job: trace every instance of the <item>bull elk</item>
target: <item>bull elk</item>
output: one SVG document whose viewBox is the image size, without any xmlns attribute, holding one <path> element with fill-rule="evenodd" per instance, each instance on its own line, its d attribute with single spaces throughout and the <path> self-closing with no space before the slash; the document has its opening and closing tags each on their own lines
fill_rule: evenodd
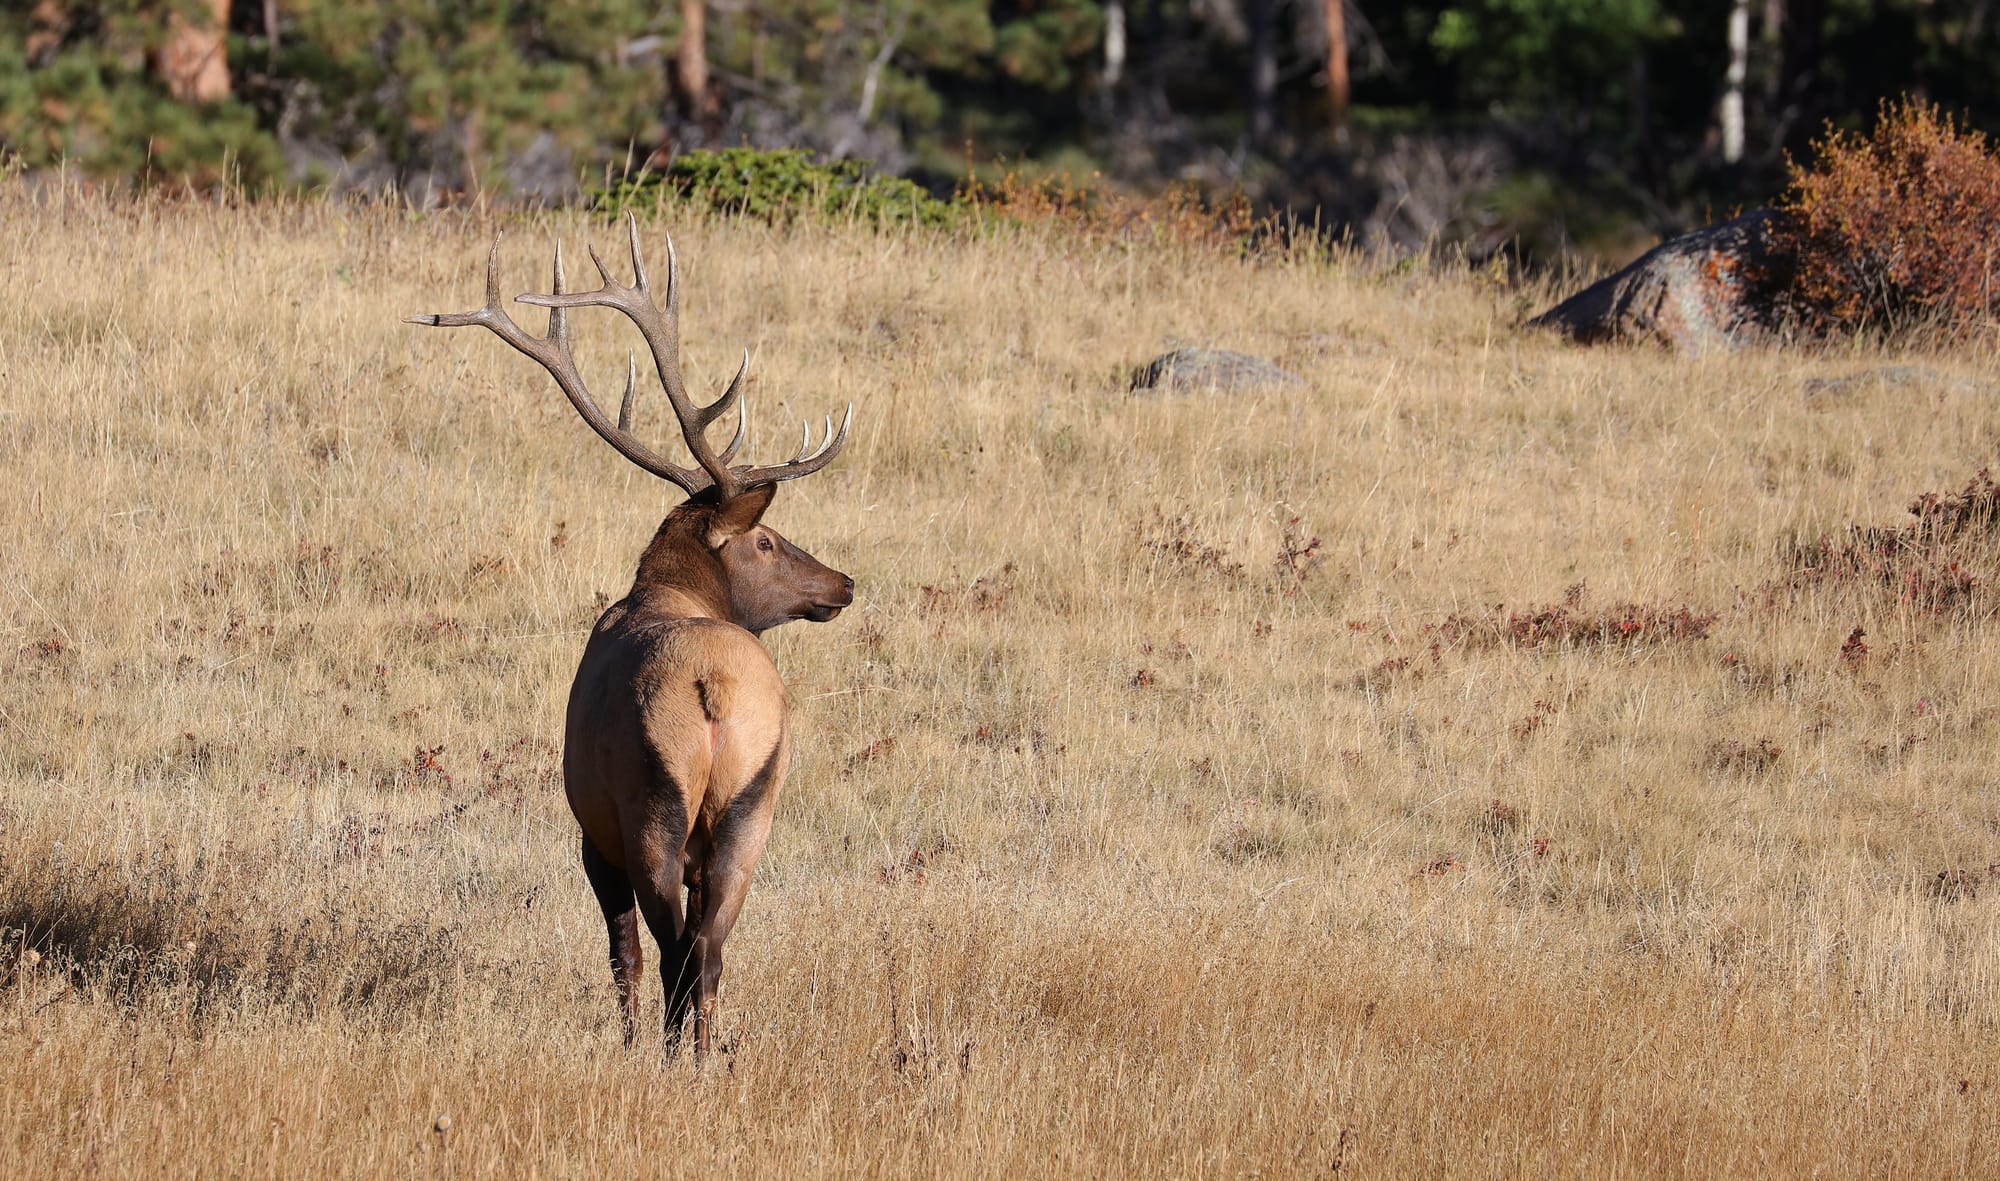
<svg viewBox="0 0 2000 1181">
<path fill-rule="evenodd" d="M 592 248 L 603 285 L 594 291 L 568 293 L 558 245 L 551 294 L 518 294 L 516 302 L 550 309 L 546 336 L 531 335 L 502 310 L 496 238 L 488 263 L 485 306 L 471 312 L 411 317 L 409 322 L 442 327 L 481 325 L 546 368 L 583 420 L 624 458 L 685 491 L 687 500 L 669 512 L 642 556 L 629 594 L 603 611 L 587 642 L 568 699 L 563 767 L 566 795 L 580 827 L 583 868 L 604 915 L 627 1045 L 636 1040 L 643 957 L 634 902 L 662 953 L 667 1050 L 677 1050 L 690 1011 L 697 1055 L 710 1049 L 723 945 L 736 921 L 766 840 L 791 753 L 785 688 L 759 634 L 792 619 L 831 620 L 853 601 L 853 583 L 760 523 L 778 484 L 825 468 L 847 441 L 852 405 L 836 432 L 829 417 L 816 450 L 809 425 L 798 455 L 776 466 L 731 465 L 746 432 L 742 392 L 749 354 L 721 397 L 704 406 L 690 399 L 679 364 L 679 284 L 670 238 L 664 310 L 655 302 L 640 253 L 637 223 L 628 217 L 634 283 L 619 283 Z M 608 307 L 631 319 L 645 342 L 696 467 L 672 464 L 630 434 L 637 367 L 629 358 L 625 395 L 615 425 L 599 408 L 577 370 L 569 336 L 568 312 L 581 307 Z M 734 407 L 738 422 L 733 440 L 718 453 L 706 437 L 707 427 Z"/>
</svg>

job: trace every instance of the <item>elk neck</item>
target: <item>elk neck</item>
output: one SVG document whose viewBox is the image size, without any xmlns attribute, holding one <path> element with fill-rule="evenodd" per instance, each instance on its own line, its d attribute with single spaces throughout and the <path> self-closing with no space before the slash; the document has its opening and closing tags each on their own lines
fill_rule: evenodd
<svg viewBox="0 0 2000 1181">
<path fill-rule="evenodd" d="M 628 599 L 671 617 L 705 617 L 736 622 L 728 582 L 722 562 L 706 543 L 709 508 L 691 503 L 678 506 L 667 515 L 642 555 Z"/>
</svg>

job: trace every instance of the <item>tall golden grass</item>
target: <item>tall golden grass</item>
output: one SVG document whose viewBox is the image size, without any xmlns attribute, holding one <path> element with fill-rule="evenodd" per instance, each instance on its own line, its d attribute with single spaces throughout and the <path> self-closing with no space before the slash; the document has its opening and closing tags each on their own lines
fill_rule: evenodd
<svg viewBox="0 0 2000 1181">
<path fill-rule="evenodd" d="M 109 197 L 7 181 L 0 200 L 0 1172 L 10 1176 L 792 1175 L 1989 1176 L 2000 1174 L 2000 624 L 2000 545 L 1977 520 L 1950 544 L 1883 556 L 1849 526 L 1897 526 L 1915 493 L 1960 488 L 2000 444 L 1992 354 L 1763 353 L 1695 361 L 1649 351 L 1578 352 L 1514 328 L 1533 297 L 1475 276 L 1276 253 L 1244 261 L 1158 243 L 1072 242 L 1052 228 L 946 235 L 692 219 L 679 223 L 689 374 L 710 389 L 749 345 L 756 454 L 785 451 L 788 422 L 853 399 L 856 435 L 833 469 L 781 491 L 770 522 L 861 584 L 853 612 L 767 636 L 792 689 L 800 753 L 723 982 L 725 1051 L 703 1065 L 620 1048 L 602 938 L 558 785 L 561 702 L 585 633 L 674 497 L 591 438 L 538 369 L 481 333 L 419 330 L 399 317 L 475 305 L 491 222 L 317 203 L 233 207 Z M 1128 369 L 1181 340 L 1268 354 L 1308 380 L 1267 394 L 1129 395 Z M 507 221 L 502 252 L 511 291 L 543 285 L 552 240 L 616 247 L 617 229 L 576 214 Z M 627 339 L 607 314 L 579 324 L 586 370 L 611 396 Z M 1926 380 L 1803 386 L 1892 361 L 1930 367 Z M 1802 575 L 1798 555 L 1822 537 L 1859 557 Z M 642 430 L 670 437 L 659 401 L 640 405 Z"/>
</svg>

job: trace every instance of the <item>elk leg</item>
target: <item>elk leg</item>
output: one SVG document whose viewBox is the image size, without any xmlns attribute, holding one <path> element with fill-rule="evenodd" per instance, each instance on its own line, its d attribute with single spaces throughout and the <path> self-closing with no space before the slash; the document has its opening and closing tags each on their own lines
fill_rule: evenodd
<svg viewBox="0 0 2000 1181">
<path fill-rule="evenodd" d="M 750 865 L 720 866 L 705 899 L 704 912 L 694 922 L 700 923 L 694 933 L 694 957 L 698 970 L 693 1019 L 696 1056 L 705 1055 L 711 1048 L 723 960 L 723 945 L 739 913 L 750 882 Z"/>
<path fill-rule="evenodd" d="M 639 936 L 634 887 L 626 873 L 606 860 L 588 837 L 581 839 L 581 853 L 584 870 L 606 921 L 609 939 L 609 956 L 623 1020 L 624 1044 L 630 1048 L 636 1038 L 639 1009 L 638 990 L 643 973 L 643 946 Z"/>
<path fill-rule="evenodd" d="M 697 972 L 693 1002 L 693 1025 L 696 1056 L 704 1056 L 711 1048 L 723 959 L 723 945 L 741 911 L 750 884 L 752 872 L 761 853 L 769 828 L 769 812 L 745 826 L 750 830 L 726 835 L 719 841 L 704 876 L 700 910 L 690 912 L 692 960 Z"/>
<path fill-rule="evenodd" d="M 685 974 L 687 931 L 682 902 L 682 838 L 658 833 L 652 841 L 642 837 L 628 853 L 628 865 L 637 869 L 631 875 L 639 909 L 662 952 L 661 974 L 666 996 L 665 1052 L 677 1053 L 681 1035 L 674 1004 L 681 977 Z"/>
<path fill-rule="evenodd" d="M 759 770 L 733 799 L 716 826 L 701 877 L 700 908 L 689 913 L 694 961 L 698 968 L 693 1022 L 697 1056 L 705 1055 L 711 1048 L 723 959 L 723 946 L 739 915 L 770 832 L 776 800 L 790 762 L 789 739 L 781 729 L 778 741 Z"/>
<path fill-rule="evenodd" d="M 688 1014 L 694 1005 L 700 968 L 695 937 L 695 926 L 703 907 L 703 893 L 698 883 L 688 886 L 686 915 L 687 919 L 680 939 L 671 949 L 663 947 L 663 974 L 667 979 L 667 1003 L 666 1026 L 669 1049 L 677 1051 Z"/>
</svg>

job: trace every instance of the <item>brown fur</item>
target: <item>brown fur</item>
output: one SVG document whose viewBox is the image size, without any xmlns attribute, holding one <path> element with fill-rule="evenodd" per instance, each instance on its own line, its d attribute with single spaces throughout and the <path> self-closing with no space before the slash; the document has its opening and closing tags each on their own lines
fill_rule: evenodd
<svg viewBox="0 0 2000 1181">
<path fill-rule="evenodd" d="M 697 1053 L 709 1050 L 723 944 L 738 915 L 766 840 L 790 756 L 785 690 L 774 663 L 755 635 L 793 618 L 829 620 L 852 601 L 852 579 L 826 567 L 759 522 L 775 488 L 767 483 L 720 504 L 699 496 L 671 511 L 642 557 L 632 590 L 601 616 L 586 647 L 569 698 L 564 768 L 567 797 L 583 831 L 584 864 L 606 918 L 628 1045 L 636 1036 L 643 960 L 634 908 L 653 932 L 662 954 L 668 1047 L 678 1047 L 683 1021 L 692 1010 Z"/>
</svg>

